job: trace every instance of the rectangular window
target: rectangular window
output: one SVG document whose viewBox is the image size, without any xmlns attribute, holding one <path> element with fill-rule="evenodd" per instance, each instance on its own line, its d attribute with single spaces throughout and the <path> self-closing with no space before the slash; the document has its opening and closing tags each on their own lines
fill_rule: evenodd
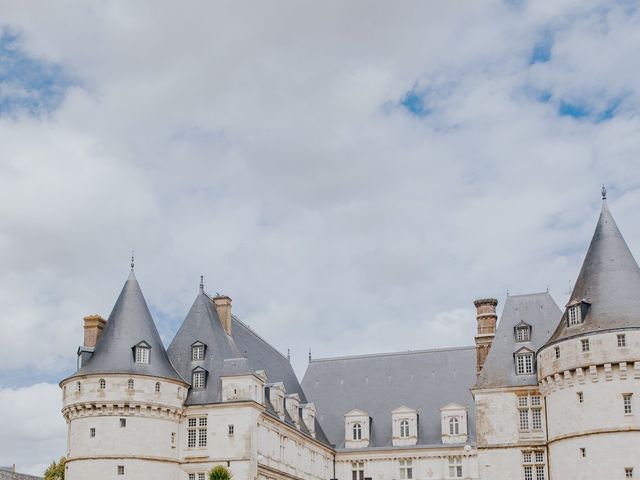
<svg viewBox="0 0 640 480">
<path fill-rule="evenodd" d="M 525 466 L 524 467 L 524 479 L 527 480 L 533 480 L 533 467 L 528 465 L 527 465 Z"/>
<path fill-rule="evenodd" d="M 524 431 L 529 430 L 529 413 L 528 409 L 524 410 L 520 410 L 519 414 L 520 424 L 520 430 Z"/>
<path fill-rule="evenodd" d="M 189 473 L 188 476 L 188 480 L 196 480 L 196 474 L 194 473 Z"/>
<path fill-rule="evenodd" d="M 120 421 L 120 427 L 122 428 L 126 428 L 127 420 L 125 418 L 121 418 Z"/>
<path fill-rule="evenodd" d="M 632 414 L 632 394 L 623 394 L 623 398 L 624 412 L 626 414 Z"/>
<path fill-rule="evenodd" d="M 582 339 L 581 342 L 582 352 L 588 352 L 590 349 L 589 339 Z"/>
<path fill-rule="evenodd" d="M 91 438 L 95 438 L 96 434 L 96 429 L 94 428 L 90 428 L 90 436 Z"/>
<path fill-rule="evenodd" d="M 531 452 L 530 450 L 523 452 L 523 464 L 524 478 L 527 480 L 545 480 L 545 473 L 544 452 L 540 451 Z"/>
<path fill-rule="evenodd" d="M 203 371 L 195 371 L 197 372 L 193 372 L 193 376 L 192 380 L 193 388 L 198 389 L 204 389 L 205 387 L 205 372 Z"/>
<path fill-rule="evenodd" d="M 459 456 L 453 456 L 449 458 L 449 478 L 462 478 L 462 458 Z"/>
<path fill-rule="evenodd" d="M 403 459 L 401 460 L 400 461 L 400 479 L 403 480 L 408 480 L 413 479 L 412 468 L 412 460 L 408 459 Z"/>
<path fill-rule="evenodd" d="M 352 462 L 352 480 L 364 480 L 364 462 Z"/>
<path fill-rule="evenodd" d="M 192 417 L 188 419 L 187 438 L 187 448 L 203 447 L 207 447 L 207 417 Z"/>
<path fill-rule="evenodd" d="M 529 341 L 530 337 L 529 332 L 529 328 L 527 327 L 518 327 L 516 330 L 516 340 L 519 342 Z"/>
<path fill-rule="evenodd" d="M 136 347 L 135 352 L 135 362 L 137 363 L 148 364 L 149 362 L 149 350 L 148 348 L 140 347 Z"/>
<path fill-rule="evenodd" d="M 587 457 L 586 456 L 586 447 L 585 449 L 584 447 L 579 449 L 580 451 L 580 456 L 583 458 Z"/>
<path fill-rule="evenodd" d="M 516 354 L 516 369 L 518 375 L 531 374 L 533 373 L 533 353 L 528 353 L 526 354 Z"/>
<path fill-rule="evenodd" d="M 521 432 L 538 431 L 543 431 L 542 399 L 538 393 L 533 395 L 523 395 L 518 397 L 519 428 Z"/>
<path fill-rule="evenodd" d="M 560 358 L 560 348 L 561 347 L 557 346 L 555 348 L 555 358 L 558 359 Z"/>
<path fill-rule="evenodd" d="M 117 465 L 117 475 L 124 475 L 125 471 L 124 467 L 123 465 L 119 465 L 118 467 Z"/>
<path fill-rule="evenodd" d="M 204 345 L 194 345 L 192 348 L 192 360 L 203 360 L 204 358 Z"/>
<path fill-rule="evenodd" d="M 577 306 L 573 306 L 568 309 L 568 325 L 570 326 L 577 325 L 581 323 L 579 305 L 575 305 Z"/>
<path fill-rule="evenodd" d="M 532 416 L 532 429 L 537 431 L 542 430 L 542 428 L 541 409 L 533 409 L 531 410 Z"/>
<path fill-rule="evenodd" d="M 205 475 L 205 473 L 198 473 L 198 480 L 206 480 Z"/>
<path fill-rule="evenodd" d="M 584 403 L 584 396 L 583 392 L 577 392 L 577 398 L 579 403 Z"/>
<path fill-rule="evenodd" d="M 633 478 L 633 467 L 626 467 L 625 470 L 625 478 Z"/>
<path fill-rule="evenodd" d="M 229 436 L 233 436 L 234 434 L 234 425 L 228 425 L 228 434 Z"/>
<path fill-rule="evenodd" d="M 626 347 L 626 335 L 624 334 L 618 334 L 617 337 L 617 346 L 620 347 Z"/>
</svg>

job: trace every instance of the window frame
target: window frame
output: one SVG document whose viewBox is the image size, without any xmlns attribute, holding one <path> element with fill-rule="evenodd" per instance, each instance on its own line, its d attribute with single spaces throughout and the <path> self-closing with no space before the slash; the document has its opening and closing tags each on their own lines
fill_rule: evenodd
<svg viewBox="0 0 640 480">
<path fill-rule="evenodd" d="M 579 325 L 583 323 L 582 319 L 580 303 L 569 306 L 567 309 L 567 326 L 570 327 Z"/>
<path fill-rule="evenodd" d="M 355 422 L 352 427 L 352 440 L 357 441 L 362 440 L 362 426 L 361 422 Z"/>
<path fill-rule="evenodd" d="M 623 399 L 623 404 L 624 414 L 627 415 L 633 415 L 633 394 L 631 393 L 624 393 L 623 395 L 622 393 Z"/>
<path fill-rule="evenodd" d="M 530 375 L 534 373 L 534 364 L 533 353 L 525 349 L 524 353 L 514 353 L 515 359 L 516 375 Z"/>
<path fill-rule="evenodd" d="M 448 456 L 448 474 L 449 474 L 448 478 L 454 479 L 459 478 L 463 478 L 463 471 L 462 456 Z"/>
<path fill-rule="evenodd" d="M 405 459 L 399 459 L 400 479 L 403 480 L 409 480 L 413 479 L 413 464 L 412 459 L 408 459 L 404 458 Z"/>
<path fill-rule="evenodd" d="M 410 436 L 410 425 L 408 420 L 403 418 L 400 422 L 400 438 L 409 438 Z"/>
<path fill-rule="evenodd" d="M 206 351 L 206 345 L 202 342 L 198 341 L 191 344 L 191 361 L 202 361 L 205 359 Z"/>
<path fill-rule="evenodd" d="M 449 420 L 449 435 L 453 436 L 456 435 L 460 435 L 460 422 L 458 418 L 459 417 L 451 417 Z"/>
<path fill-rule="evenodd" d="M 192 385 L 191 385 L 194 390 L 205 390 L 207 381 L 207 371 L 199 367 L 192 371 Z"/>
<path fill-rule="evenodd" d="M 587 337 L 586 339 L 581 339 L 581 352 L 584 353 L 590 352 L 590 341 Z"/>
<path fill-rule="evenodd" d="M 196 416 L 188 417 L 187 422 L 187 449 L 202 448 L 207 447 L 208 429 L 208 417 L 200 415 L 201 416 Z"/>
<path fill-rule="evenodd" d="M 617 334 L 617 347 L 619 348 L 623 348 L 627 346 L 626 339 L 626 334 Z"/>
<path fill-rule="evenodd" d="M 351 476 L 352 480 L 364 480 L 364 462 L 362 461 L 352 461 L 351 464 L 351 471 L 352 475 Z"/>
</svg>

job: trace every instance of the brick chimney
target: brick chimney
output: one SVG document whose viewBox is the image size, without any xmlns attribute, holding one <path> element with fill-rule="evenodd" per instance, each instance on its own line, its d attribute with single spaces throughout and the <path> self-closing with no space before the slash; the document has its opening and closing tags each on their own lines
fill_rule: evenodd
<svg viewBox="0 0 640 480">
<path fill-rule="evenodd" d="M 473 301 L 476 308 L 477 330 L 477 335 L 475 336 L 476 350 L 476 373 L 478 376 L 483 367 L 493 341 L 495 337 L 497 320 L 496 307 L 498 303 L 497 299 L 491 298 L 486 298 Z"/>
<path fill-rule="evenodd" d="M 214 296 L 213 300 L 217 314 L 225 331 L 227 335 L 231 335 L 231 309 L 232 299 L 225 295 L 219 295 L 215 297 Z"/>
<path fill-rule="evenodd" d="M 106 321 L 102 316 L 97 314 L 84 317 L 84 347 L 94 348 L 104 329 Z"/>
</svg>

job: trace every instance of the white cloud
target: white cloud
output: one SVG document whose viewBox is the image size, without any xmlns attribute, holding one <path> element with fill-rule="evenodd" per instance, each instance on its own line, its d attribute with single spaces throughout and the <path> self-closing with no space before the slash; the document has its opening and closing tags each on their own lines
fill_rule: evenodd
<svg viewBox="0 0 640 480">
<path fill-rule="evenodd" d="M 229 293 L 239 316 L 284 352 L 291 346 L 297 371 L 304 370 L 308 346 L 317 357 L 473 343 L 473 298 L 550 289 L 561 305 L 570 279 L 575 278 L 597 215 L 600 182 L 610 184 L 611 207 L 634 252 L 640 252 L 640 228 L 634 220 L 640 196 L 637 77 L 640 15 L 621 4 L 603 8 L 603 1 L 548 2 L 407 2 L 392 7 L 382 2 L 191 3 L 191 9 L 169 2 L 41 4 L 35 9 L 16 2 L 1 2 L 2 21 L 21 34 L 18 46 L 34 58 L 61 66 L 76 81 L 57 110 L 39 119 L 19 114 L 0 117 L 0 312 L 0 387 L 10 387 L 43 377 L 53 381 L 74 369 L 74 352 L 82 337 L 81 317 L 90 313 L 108 314 L 127 273 L 129 250 L 136 248 L 138 277 L 166 338 L 171 337 L 195 296 L 200 273 L 205 275 L 208 290 Z M 557 116 L 560 100 L 600 105 L 623 93 L 617 117 L 600 123 Z M 530 54 L 543 31 L 554 32 L 550 61 L 528 66 Z M 423 93 L 431 114 L 420 119 L 398 105 L 410 90 Z M 65 450 L 61 442 L 56 453 L 30 449 L 34 462 L 45 463 Z M 548 102 L 537 101 L 533 92 L 549 92 Z"/>
<path fill-rule="evenodd" d="M 63 455 L 66 435 L 66 425 L 60 414 L 61 391 L 58 385 L 42 383 L 15 389 L 0 389 L 0 409 L 4 414 L 0 416 L 0 430 L 3 434 L 0 439 L 0 465 L 15 465 L 18 472 L 42 475 L 48 464 Z"/>
</svg>

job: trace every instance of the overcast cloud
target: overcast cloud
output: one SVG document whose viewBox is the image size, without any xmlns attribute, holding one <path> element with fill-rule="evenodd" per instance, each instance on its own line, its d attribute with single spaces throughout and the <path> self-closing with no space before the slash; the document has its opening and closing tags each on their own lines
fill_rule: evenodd
<svg viewBox="0 0 640 480">
<path fill-rule="evenodd" d="M 339 1 L 209 2 L 24 2 L 0 1 L 0 395 L 0 440 L 0 464 L 16 464 L 24 472 L 41 473 L 46 464 L 65 453 L 65 427 L 56 383 L 74 370 L 76 349 L 82 340 L 82 316 L 95 312 L 107 316 L 127 276 L 131 248 L 136 250 L 136 273 L 167 345 L 196 295 L 200 274 L 205 276 L 206 290 L 231 295 L 235 313 L 284 353 L 290 347 L 296 372 L 303 376 L 309 347 L 316 357 L 473 344 L 474 324 L 473 298 L 549 290 L 562 307 L 598 219 L 600 184 L 607 183 L 611 208 L 636 258 L 640 252 L 640 135 L 640 1 L 453 1 Z"/>
</svg>

